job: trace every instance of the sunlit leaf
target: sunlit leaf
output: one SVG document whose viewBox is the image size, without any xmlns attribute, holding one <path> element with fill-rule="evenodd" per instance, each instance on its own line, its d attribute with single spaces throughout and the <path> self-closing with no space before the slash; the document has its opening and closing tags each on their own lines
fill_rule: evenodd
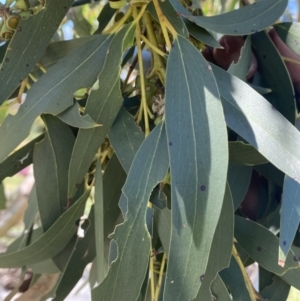
<svg viewBox="0 0 300 301">
<path fill-rule="evenodd" d="M 172 228 L 164 297 L 165 301 L 174 300 L 187 301 L 196 297 L 201 284 L 200 276 L 206 273 L 209 255 L 214 235 L 222 206 L 226 182 L 228 159 L 227 134 L 219 94 L 213 74 L 207 62 L 192 44 L 182 37 L 178 37 L 173 44 L 169 57 L 169 62 L 167 67 L 166 88 L 166 125 L 170 157 L 170 161 L 172 205 Z"/>
<path fill-rule="evenodd" d="M 129 172 L 128 177 L 123 189 L 123 193 L 128 203 L 128 209 L 124 223 L 117 226 L 111 237 L 114 240 L 117 247 L 117 257 L 111 264 L 108 275 L 100 285 L 92 290 L 92 300 L 99 301 L 104 300 L 106 301 L 113 300 L 117 301 L 122 300 L 135 301 L 139 295 L 148 265 L 150 250 L 150 236 L 146 227 L 146 219 L 147 203 L 153 188 L 164 179 L 168 168 L 168 155 L 167 142 L 164 124 L 160 123 L 150 134 L 141 146 L 133 162 Z"/>
</svg>

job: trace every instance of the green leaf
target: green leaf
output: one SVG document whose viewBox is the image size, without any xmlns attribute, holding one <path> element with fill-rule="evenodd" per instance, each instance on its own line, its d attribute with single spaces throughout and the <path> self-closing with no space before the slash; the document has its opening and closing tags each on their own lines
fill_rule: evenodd
<svg viewBox="0 0 300 301">
<path fill-rule="evenodd" d="M 122 55 L 127 48 L 132 44 L 135 28 L 131 23 L 118 32 L 114 37 L 109 47 L 106 60 L 102 70 L 99 76 L 99 80 L 100 86 L 98 90 L 93 90 L 89 95 L 85 109 L 85 114 L 89 114 L 92 119 L 97 123 L 103 126 L 90 129 L 80 129 L 77 136 L 74 147 L 69 172 L 69 197 L 73 196 L 77 189 L 76 184 L 81 182 L 91 163 L 95 154 L 105 138 L 123 103 L 123 99 L 120 88 L 120 77 Z"/>
<path fill-rule="evenodd" d="M 53 257 L 63 249 L 68 243 L 77 230 L 76 221 L 82 216 L 86 201 L 91 191 L 86 191 L 85 193 L 73 206 L 60 216 L 58 220 L 36 241 L 32 244 L 19 250 L 20 251 L 9 253 L 0 254 L 0 268 L 12 268 L 37 263 Z"/>
<path fill-rule="evenodd" d="M 289 251 L 286 262 L 284 267 L 280 266 L 278 260 L 278 253 L 279 239 L 270 231 L 257 223 L 241 217 L 236 215 L 235 224 L 235 237 L 238 242 L 249 255 L 263 267 L 268 270 L 278 275 L 282 275 L 290 269 L 294 270 L 297 275 L 299 274 L 298 279 L 300 275 L 300 271 L 298 263 L 295 259 L 295 254 L 291 251 Z"/>
<path fill-rule="evenodd" d="M 235 141 L 233 142 L 229 142 L 229 160 L 231 164 L 253 165 L 258 165 L 268 163 L 268 160 L 257 151 L 252 145 L 244 143 L 245 142 L 239 141 Z"/>
<path fill-rule="evenodd" d="M 219 275 L 217 275 L 217 276 L 213 283 L 212 284 L 211 291 L 212 289 L 212 295 L 219 301 L 230 301 L 232 300 L 225 285 L 223 281 Z"/>
<path fill-rule="evenodd" d="M 300 23 L 292 22 L 285 22 L 287 23 L 283 23 L 275 24 L 274 27 L 276 31 L 280 37 L 284 42 L 290 48 L 297 54 L 300 55 L 300 50 L 299 46 L 300 40 Z"/>
<path fill-rule="evenodd" d="M 118 158 L 122 165 L 126 173 L 128 173 L 132 162 L 135 156 L 138 149 L 142 143 L 144 139 L 144 135 L 140 127 L 136 123 L 134 117 L 123 108 L 122 107 L 119 113 L 109 132 L 109 138 Z"/>
<path fill-rule="evenodd" d="M 47 131 L 45 139 L 35 145 L 33 157 L 35 182 L 39 210 L 42 226 L 45 232 L 50 227 L 65 210 L 66 206 L 68 206 L 67 193 L 68 171 L 70 158 L 75 140 L 74 134 L 70 128 L 56 117 L 49 115 L 44 115 L 43 118 Z"/>
<path fill-rule="evenodd" d="M 196 297 L 201 284 L 199 277 L 206 273 L 209 255 L 214 235 L 222 206 L 226 183 L 228 159 L 227 133 L 217 86 L 211 69 L 206 61 L 194 46 L 186 39 L 179 36 L 174 42 L 168 59 L 166 83 L 166 101 L 165 114 L 170 156 L 170 164 L 172 196 L 172 232 L 167 271 L 164 297 L 165 301 L 174 300 L 186 301 Z"/>
<path fill-rule="evenodd" d="M 293 85 L 288 72 L 287 68 L 280 55 L 267 33 L 261 32 L 252 36 L 252 45 L 255 51 L 256 57 L 258 64 L 258 71 L 260 72 L 262 79 L 261 86 L 267 86 L 272 89 L 272 92 L 265 95 L 265 98 L 285 117 L 293 124 L 295 124 L 296 116 L 296 106 Z"/>
<path fill-rule="evenodd" d="M 189 20 L 206 29 L 224 34 L 233 35 L 245 35 L 260 31 L 275 23 L 282 14 L 287 6 L 288 0 L 265 0 L 263 1 L 258 1 L 253 4 L 242 7 L 239 9 L 215 16 L 192 16 L 181 8 L 177 9 L 177 6 L 175 7 L 178 11 L 182 15 Z M 175 0 L 171 2 L 175 2 Z"/>
<path fill-rule="evenodd" d="M 231 293 L 233 300 L 252 301 L 250 296 L 241 270 L 235 258 L 232 255 L 229 268 L 225 269 L 220 272 L 220 275 L 222 279 L 228 288 Z"/>
<path fill-rule="evenodd" d="M 297 129 L 292 125 L 267 101 L 259 94 L 245 83 L 227 72 L 217 67 L 212 65 L 213 72 L 217 80 L 223 106 L 226 122 L 228 126 L 246 140 L 274 165 L 289 176 L 296 179 L 300 179 L 300 135 Z"/>
<path fill-rule="evenodd" d="M 289 285 L 278 277 L 274 275 L 273 282 L 270 286 L 265 287 L 260 293 L 263 297 L 270 301 L 277 301 L 288 300 L 288 296 L 290 291 L 290 285 Z"/>
<path fill-rule="evenodd" d="M 123 193 L 128 203 L 128 209 L 124 223 L 116 227 L 114 232 L 111 236 L 117 247 L 118 257 L 111 264 L 108 275 L 100 285 L 92 290 L 92 300 L 105 301 L 113 300 L 117 301 L 122 300 L 136 300 L 139 295 L 144 279 L 148 263 L 150 251 L 150 236 L 147 230 L 145 222 L 147 209 L 147 203 L 152 190 L 157 184 L 163 180 L 166 175 L 168 167 L 168 151 L 164 123 L 161 123 L 154 129 L 140 147 L 131 167 L 125 184 L 123 189 Z"/>
<path fill-rule="evenodd" d="M 1 163 L 0 164 L 0 181 L 7 177 L 10 177 L 17 173 L 32 163 L 33 157 L 33 151 L 35 144 L 43 139 L 46 135 L 42 134 L 37 137 L 29 142 L 21 148 L 9 156 L 6 160 Z"/>
<path fill-rule="evenodd" d="M 167 258 L 169 257 L 169 253 L 170 247 L 169 249 L 170 244 L 171 234 L 171 212 L 172 211 L 167 208 L 162 209 L 164 210 L 160 210 L 155 208 L 154 218 L 154 222 L 158 232 L 159 238 L 161 242 L 163 247 L 163 251 L 167 254 Z"/>
<path fill-rule="evenodd" d="M 286 258 L 294 239 L 297 230 L 298 230 L 300 219 L 300 204 L 299 200 L 300 194 L 300 186 L 298 182 L 287 176 L 285 176 L 283 189 L 282 196 L 282 201 L 280 225 L 280 234 L 279 255 L 279 259 L 281 262 L 285 262 Z"/>
<path fill-rule="evenodd" d="M 196 40 L 200 41 L 206 45 L 211 47 L 218 48 L 222 48 L 222 47 L 214 37 L 211 33 L 204 28 L 198 26 L 194 23 L 190 21 L 185 19 L 185 23 L 189 32 L 189 34 L 195 38 Z"/>
<path fill-rule="evenodd" d="M 73 127 L 79 128 L 86 129 L 97 127 L 101 125 L 94 122 L 88 114 L 83 115 L 80 115 L 79 107 L 78 103 L 76 103 L 58 115 L 56 116 L 60 119 L 65 123 Z"/>
<path fill-rule="evenodd" d="M 16 146 L 26 138 L 34 121 L 40 114 L 45 113 L 56 115 L 62 112 L 73 104 L 73 93 L 80 88 L 91 87 L 100 71 L 106 57 L 107 48 L 110 41 L 110 36 L 96 36 L 81 47 L 76 49 L 65 58 L 48 70 L 32 87 L 28 92 L 25 103 L 20 107 L 16 115 L 9 115 L 0 127 L 0 137 L 1 141 L 7 141 L 2 146 L 0 150 L 0 162 L 2 162 Z M 97 60 L 97 64 L 93 63 Z"/>
<path fill-rule="evenodd" d="M 203 278 L 201 287 L 195 301 L 210 300 L 211 298 L 211 285 L 216 277 L 218 278 L 217 273 L 221 270 L 229 266 L 231 255 L 233 243 L 234 225 L 234 218 L 233 203 L 231 195 L 229 186 L 227 184 L 224 199 L 220 217 L 214 236 L 210 254 L 209 255 L 207 270 Z"/>
<path fill-rule="evenodd" d="M 244 199 L 246 194 L 248 190 L 251 179 L 252 171 L 252 167 L 248 166 L 238 165 L 229 165 L 228 172 L 228 181 L 233 200 L 234 208 L 235 211 L 241 204 Z"/>
<path fill-rule="evenodd" d="M 110 21 L 116 12 L 116 10 L 111 8 L 110 5 L 110 3 L 106 3 L 102 9 L 97 19 L 97 20 L 99 23 L 98 28 L 95 33 L 95 34 L 99 34 L 103 31 Z"/>
<path fill-rule="evenodd" d="M 172 25 L 178 34 L 182 35 L 183 36 L 188 37 L 189 33 L 187 28 L 181 17 L 177 15 L 176 11 L 170 1 L 166 0 L 167 1 L 160 2 L 160 6 L 163 13 L 168 20 Z M 153 4 L 153 2 L 150 2 L 147 7 L 148 11 L 149 11 L 156 21 L 158 21 L 157 13 Z"/>
<path fill-rule="evenodd" d="M 84 223 L 83 227 L 85 231 L 83 239 L 78 237 L 75 246 L 66 266 L 56 286 L 55 291 L 55 298 L 53 298 L 53 301 L 64 301 L 68 295 L 75 286 L 78 281 L 82 278 L 83 272 L 85 268 L 94 258 L 96 254 L 95 241 L 95 228 L 94 211 L 94 207 L 92 207 L 89 216 L 88 223 Z"/>
<path fill-rule="evenodd" d="M 20 82 L 24 79 L 39 60 L 59 26 L 73 2 L 73 0 L 47 0 L 45 9 L 25 20 L 20 20 L 18 27 L 9 45 L 1 66 L 0 81 L 1 88 L 0 95 L 0 104 L 2 104 L 13 92 L 20 84 Z"/>
<path fill-rule="evenodd" d="M 249 69 L 251 62 L 252 57 L 251 42 L 251 38 L 252 37 L 248 36 L 243 47 L 241 48 L 241 52 L 240 57 L 237 63 L 232 62 L 228 70 L 227 71 L 231 74 L 237 77 L 246 82 L 246 77 L 249 71 Z"/>
<path fill-rule="evenodd" d="M 94 38 L 92 37 L 85 37 L 81 38 L 77 38 L 72 40 L 59 41 L 50 43 L 46 49 L 44 53 L 40 59 L 39 62 L 42 66 L 46 68 L 50 67 L 61 59 L 65 57 L 71 53 L 73 51 L 86 43 L 90 40 Z M 41 70 L 36 66 L 34 66 L 32 71 Z"/>
</svg>

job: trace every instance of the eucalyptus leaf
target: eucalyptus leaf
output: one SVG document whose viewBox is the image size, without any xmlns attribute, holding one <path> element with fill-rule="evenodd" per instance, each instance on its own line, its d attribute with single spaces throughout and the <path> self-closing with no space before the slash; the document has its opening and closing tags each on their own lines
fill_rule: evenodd
<svg viewBox="0 0 300 301">
<path fill-rule="evenodd" d="M 265 287 L 260 293 L 263 297 L 268 299 L 270 301 L 277 301 L 288 300 L 288 296 L 290 291 L 290 285 L 289 285 L 278 277 L 274 275 L 273 282 L 270 286 Z"/>
<path fill-rule="evenodd" d="M 76 184 L 81 182 L 91 163 L 95 154 L 103 141 L 119 111 L 123 102 L 123 98 L 120 89 L 120 82 L 119 78 L 121 69 L 121 62 L 124 51 L 132 44 L 135 27 L 131 23 L 118 32 L 114 37 L 110 45 L 106 56 L 106 60 L 98 79 L 100 83 L 106 83 L 100 85 L 99 89 L 90 92 L 85 109 L 85 114 L 89 114 L 94 121 L 103 126 L 90 129 L 80 129 L 76 138 L 69 170 L 68 196 L 72 197 L 75 193 L 77 189 Z"/>
<path fill-rule="evenodd" d="M 254 48 L 258 65 L 258 71 L 260 72 L 262 79 L 261 85 L 271 87 L 272 92 L 265 95 L 265 98 L 284 116 L 293 124 L 295 124 L 296 118 L 296 111 L 295 94 L 292 82 L 289 75 L 287 68 L 275 46 L 268 35 L 264 32 L 253 35 L 251 39 L 253 48 Z"/>
<path fill-rule="evenodd" d="M 85 129 L 93 128 L 101 125 L 94 122 L 88 114 L 86 114 L 82 116 L 80 113 L 79 109 L 79 105 L 76 103 L 61 113 L 56 116 L 65 123 L 73 127 Z"/>
<path fill-rule="evenodd" d="M 117 246 L 118 256 L 111 264 L 108 275 L 100 285 L 92 290 L 92 300 L 106 300 L 104 301 L 113 300 L 117 301 L 122 300 L 136 300 L 139 295 L 143 282 L 147 268 L 150 251 L 150 236 L 147 230 L 145 222 L 147 207 L 147 203 L 153 188 L 164 179 L 168 168 L 168 151 L 164 123 L 161 123 L 154 129 L 140 147 L 130 169 L 126 182 L 123 188 L 123 194 L 126 198 L 128 203 L 128 211 L 124 223 L 116 227 L 114 232 L 111 237 Z M 146 182 L 143 181 L 144 177 L 148 178 Z M 133 265 L 136 268 L 132 269 Z"/>
<path fill-rule="evenodd" d="M 3 59 L 1 67 L 0 80 L 1 89 L 0 94 L 0 104 L 2 104 L 13 92 L 20 84 L 20 82 L 24 79 L 39 60 L 44 52 L 50 41 L 72 4 L 74 0 L 48 0 L 45 5 L 45 9 L 25 20 L 20 20 L 18 26 L 18 30 L 16 30 Z"/>
<path fill-rule="evenodd" d="M 187 13 L 182 7 L 178 10 L 178 6 L 175 7 L 181 15 L 200 26 L 208 30 L 210 30 L 224 34 L 233 35 L 243 35 L 252 34 L 255 32 L 261 31 L 276 22 L 277 20 L 282 14 L 287 6 L 288 0 L 266 0 L 262 1 L 258 1 L 254 3 L 226 13 L 214 16 L 193 16 Z M 177 1 L 172 0 L 172 4 Z M 178 4 L 180 6 L 179 1 Z"/>
<path fill-rule="evenodd" d="M 251 179 L 252 171 L 252 167 L 250 166 L 236 165 L 229 165 L 228 172 L 228 181 L 233 200 L 234 208 L 235 211 L 241 204 L 245 197 L 249 187 Z"/>
<path fill-rule="evenodd" d="M 119 113 L 109 132 L 109 138 L 112 145 L 115 150 L 116 154 L 126 173 L 128 173 L 132 162 L 140 145 L 141 145 L 144 139 L 144 135 L 140 128 L 135 122 L 134 117 L 123 108 L 122 107 Z"/>
<path fill-rule="evenodd" d="M 45 135 L 41 134 L 13 153 L 4 161 L 0 164 L 0 181 L 7 177 L 10 177 L 17 173 L 32 163 L 33 159 L 33 152 L 35 144 L 44 139 Z"/>
<path fill-rule="evenodd" d="M 192 44 L 182 37 L 178 36 L 174 43 L 169 56 L 169 62 L 167 67 L 166 88 L 166 100 L 165 115 L 170 157 L 170 166 L 172 197 L 172 228 L 164 297 L 165 301 L 173 300 L 187 301 L 196 297 L 201 284 L 199 277 L 206 273 L 209 255 L 212 246 L 213 236 L 216 230 L 225 191 L 227 173 L 228 157 L 227 136 L 223 113 L 216 82 L 207 62 Z"/>
<path fill-rule="evenodd" d="M 80 88 L 91 87 L 95 81 L 97 76 L 106 57 L 106 53 L 111 37 L 109 36 L 96 36 L 85 44 L 75 50 L 47 71 L 32 88 L 28 91 L 26 101 L 19 109 L 16 115 L 8 115 L 0 128 L 0 139 L 7 142 L 3 144 L 0 150 L 0 162 L 1 162 L 28 136 L 31 125 L 40 114 L 45 113 L 56 115 L 62 112 L 73 104 L 73 93 Z M 99 64 L 93 63 L 95 59 Z"/>
<path fill-rule="evenodd" d="M 251 299 L 249 292 L 247 288 L 243 274 L 235 258 L 232 256 L 231 258 L 230 265 L 228 268 L 221 271 L 220 274 L 222 280 L 225 284 L 231 293 L 233 300 L 250 301 L 256 301 Z"/>
<path fill-rule="evenodd" d="M 0 184 L 0 210 L 2 210 L 6 208 L 6 198 L 4 190 L 4 188 L 3 184 Z"/>
<path fill-rule="evenodd" d="M 282 267 L 282 263 L 278 261 L 278 253 L 279 239 L 270 231 L 257 223 L 238 216 L 236 216 L 235 223 L 235 237 L 238 242 L 249 255 L 262 266 L 266 269 L 278 275 L 283 275 L 290 269 L 300 276 L 300 271 L 298 263 L 295 259 L 295 254 L 291 251 L 289 251 L 284 267 Z"/>
<path fill-rule="evenodd" d="M 201 287 L 195 301 L 199 301 L 212 299 L 212 296 L 216 296 L 211 291 L 211 286 L 213 282 L 215 286 L 215 293 L 221 289 L 216 287 L 216 283 L 215 279 L 219 279 L 221 283 L 222 281 L 217 275 L 219 271 L 223 269 L 228 267 L 230 262 L 233 243 L 234 222 L 234 218 L 233 203 L 229 186 L 227 183 L 222 209 L 216 230 L 214 236 L 209 259 L 208 264 L 207 271 L 203 278 Z"/>
<path fill-rule="evenodd" d="M 0 254 L 0 268 L 9 268 L 38 263 L 54 256 L 62 250 L 68 243 L 77 230 L 76 222 L 82 215 L 87 198 L 89 197 L 90 191 L 86 191 L 84 195 L 69 209 L 59 217 L 57 221 L 36 241 L 34 243 L 15 252 Z"/>
<path fill-rule="evenodd" d="M 212 291 L 212 295 L 219 301 L 228 301 L 232 300 L 226 287 L 223 281 L 219 275 L 217 275 L 216 279 L 213 281 L 211 289 Z"/>
<path fill-rule="evenodd" d="M 297 129 L 286 119 L 267 101 L 259 94 L 242 81 L 216 66 L 212 65 L 213 72 L 217 80 L 223 106 L 226 122 L 228 126 L 246 140 L 262 154 L 266 158 L 279 169 L 296 180 L 300 178 L 300 135 Z M 272 119 L 272 124 L 268 121 Z"/>
</svg>

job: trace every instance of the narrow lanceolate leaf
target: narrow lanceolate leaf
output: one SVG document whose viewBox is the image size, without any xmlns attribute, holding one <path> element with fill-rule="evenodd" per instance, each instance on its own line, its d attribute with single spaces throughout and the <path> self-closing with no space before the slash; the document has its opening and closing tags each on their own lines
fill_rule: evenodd
<svg viewBox="0 0 300 301">
<path fill-rule="evenodd" d="M 296 233 L 299 226 L 300 218 L 300 185 L 298 182 L 287 176 L 285 176 L 282 197 L 282 205 L 280 225 L 280 233 L 279 256 L 279 262 L 284 265 L 285 263 L 286 257 L 293 242 Z"/>
<path fill-rule="evenodd" d="M 228 126 L 246 140 L 262 154 L 267 159 L 279 169 L 295 180 L 300 182 L 300 132 L 287 120 L 267 101 L 259 94 L 245 83 L 227 72 L 213 65 L 212 66 L 213 71 L 217 81 L 223 106 L 226 122 Z"/>
<path fill-rule="evenodd" d="M 300 272 L 299 265 L 293 252 L 289 251 L 284 267 L 281 267 L 278 263 L 278 251 L 279 239 L 270 231 L 257 223 L 246 219 L 236 215 L 235 226 L 235 237 L 244 250 L 249 254 L 249 256 L 259 263 L 263 267 L 279 276 L 285 274 L 289 269 L 296 272 L 299 279 Z"/>
<path fill-rule="evenodd" d="M 220 99 L 214 76 L 210 67 L 203 57 L 190 42 L 180 36 L 174 42 L 168 61 L 166 83 L 166 127 L 169 147 L 172 195 L 172 230 L 164 297 L 164 301 L 187 301 L 195 298 L 201 285 L 200 276 L 205 275 L 214 234 L 217 226 L 223 201 L 226 183 L 228 159 L 227 133 Z"/>
<path fill-rule="evenodd" d="M 117 257 L 111 264 L 108 275 L 100 285 L 92 290 L 92 301 L 117 301 L 122 300 L 135 301 L 139 295 L 145 276 L 147 269 L 150 251 L 150 236 L 147 230 L 146 221 L 147 204 L 152 190 L 157 184 L 163 180 L 166 175 L 169 165 L 167 143 L 164 124 L 160 123 L 150 134 L 140 147 L 129 172 L 127 180 L 123 189 L 123 194 L 127 200 L 128 204 L 128 210 L 126 219 L 124 223 L 116 227 L 115 231 L 112 235 L 112 238 L 117 247 Z"/>
<path fill-rule="evenodd" d="M 200 26 L 210 30 L 224 34 L 235 35 L 243 35 L 252 34 L 255 32 L 261 31 L 276 22 L 277 20 L 282 14 L 287 6 L 288 0 L 265 0 L 263 1 L 258 1 L 254 4 L 245 6 L 237 10 L 215 16 L 203 17 L 205 16 L 192 16 L 181 9 L 179 11 L 184 17 Z"/>
<path fill-rule="evenodd" d="M 2 104 L 14 91 L 20 84 L 20 82 L 24 79 L 39 60 L 59 26 L 73 2 L 73 0 L 47 0 L 45 9 L 25 20 L 21 20 L 11 42 L 10 43 L 2 63 L 0 75 L 0 84 L 1 88 L 0 95 L 0 104 Z"/>
<path fill-rule="evenodd" d="M 226 269 L 221 271 L 220 274 L 221 278 L 224 282 L 228 288 L 234 300 L 251 301 L 256 301 L 251 298 L 242 272 L 235 258 L 232 255 L 229 267 Z"/>
<path fill-rule="evenodd" d="M 0 163 L 28 136 L 33 121 L 41 114 L 46 113 L 56 115 L 64 111 L 73 104 L 73 93 L 80 88 L 91 87 L 96 80 L 106 56 L 106 52 L 110 41 L 110 36 L 96 36 L 88 42 L 71 53 L 47 71 L 32 87 L 28 92 L 25 103 L 20 107 L 16 115 L 9 115 L 0 127 L 0 140 L 6 142 L 1 145 L 0 152 Z"/>
<path fill-rule="evenodd" d="M 86 191 L 84 195 L 54 223 L 40 238 L 30 245 L 15 252 L 0 254 L 0 268 L 6 268 L 19 267 L 40 262 L 54 256 L 64 249 L 77 230 L 76 221 L 82 216 L 86 201 L 91 191 Z"/>
<path fill-rule="evenodd" d="M 45 232 L 65 210 L 64 208 L 67 206 L 67 194 L 68 172 L 69 162 L 75 140 L 74 134 L 68 125 L 65 124 L 56 117 L 49 115 L 44 115 L 43 117 L 47 131 L 46 138 L 35 146 L 33 158 L 35 179 L 36 183 L 36 190 L 40 215 L 42 226 Z"/>
<path fill-rule="evenodd" d="M 206 274 L 202 275 L 201 279 L 202 283 L 199 292 L 195 301 L 209 300 L 212 299 L 211 289 L 211 285 L 213 281 L 216 277 L 218 272 L 223 269 L 229 266 L 231 255 L 233 242 L 234 228 L 234 217 L 233 204 L 229 186 L 227 185 L 220 217 L 214 237 L 209 257 L 208 266 Z"/>
<path fill-rule="evenodd" d="M 238 208 L 244 199 L 249 187 L 252 173 L 252 167 L 250 166 L 235 165 L 230 164 L 228 170 L 228 181 L 233 200 L 234 211 Z"/>
<path fill-rule="evenodd" d="M 43 139 L 46 135 L 42 134 L 37 137 L 9 156 L 6 160 L 1 163 L 0 164 L 0 183 L 4 178 L 8 177 L 12 176 L 26 167 L 32 163 L 33 157 L 33 152 L 35 144 Z"/>
<path fill-rule="evenodd" d="M 5 195 L 4 188 L 3 184 L 0 184 L 0 210 L 2 210 L 6 208 L 6 199 Z"/>
<path fill-rule="evenodd" d="M 73 127 L 86 129 L 102 126 L 94 122 L 88 114 L 83 115 L 80 115 L 78 102 L 77 104 L 76 102 L 75 104 L 64 111 L 58 115 L 56 116 L 60 119 L 65 123 Z"/>
<path fill-rule="evenodd" d="M 124 169 L 126 173 L 128 173 L 132 162 L 135 156 L 138 149 L 142 143 L 144 139 L 144 135 L 140 128 L 136 123 L 133 116 L 129 113 L 122 107 L 109 133 L 109 138 L 118 158 Z"/>
<path fill-rule="evenodd" d="M 212 284 L 212 285 L 211 289 L 213 297 L 219 301 L 231 301 L 232 299 L 223 281 L 219 275 L 219 273 L 216 278 Z"/>
<path fill-rule="evenodd" d="M 94 121 L 102 126 L 90 129 L 80 129 L 74 146 L 69 172 L 69 197 L 72 197 L 76 191 L 76 184 L 81 182 L 91 163 L 95 154 L 105 138 L 122 105 L 123 99 L 120 88 L 120 76 L 122 56 L 125 50 L 132 44 L 135 27 L 132 25 L 128 25 L 118 32 L 114 37 L 107 52 L 106 61 L 99 76 L 99 89 L 91 91 L 89 96 L 85 110 L 85 114 L 89 114 Z"/>
<path fill-rule="evenodd" d="M 252 35 L 252 45 L 255 50 L 256 57 L 258 62 L 258 70 L 260 73 L 262 82 L 261 86 L 268 86 L 272 91 L 264 96 L 277 110 L 293 124 L 295 124 L 296 116 L 296 106 L 293 85 L 286 66 L 282 59 L 280 54 L 265 31 Z"/>
</svg>

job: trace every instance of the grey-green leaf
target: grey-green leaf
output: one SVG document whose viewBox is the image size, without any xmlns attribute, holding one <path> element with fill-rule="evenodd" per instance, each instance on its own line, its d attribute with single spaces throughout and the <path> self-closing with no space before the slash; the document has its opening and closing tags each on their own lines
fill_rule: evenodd
<svg viewBox="0 0 300 301">
<path fill-rule="evenodd" d="M 92 290 L 92 301 L 117 301 L 122 300 L 131 301 L 135 301 L 139 295 L 147 269 L 150 251 L 150 236 L 147 230 L 145 221 L 147 209 L 147 204 L 152 190 L 157 184 L 163 180 L 166 175 L 169 164 L 168 155 L 167 142 L 164 125 L 162 122 L 154 129 L 143 143 L 139 149 L 130 169 L 127 179 L 123 189 L 123 194 L 127 200 L 128 204 L 128 209 L 125 222 L 117 226 L 111 237 L 117 246 L 118 256 L 111 264 L 108 275 L 100 285 Z"/>
<path fill-rule="evenodd" d="M 68 243 L 77 230 L 76 221 L 82 216 L 86 201 L 91 191 L 86 191 L 84 195 L 69 209 L 63 214 L 60 217 L 39 239 L 32 244 L 16 252 L 0 254 L 0 268 L 6 268 L 19 267 L 40 262 L 52 257 L 59 253 Z"/>
<path fill-rule="evenodd" d="M 245 83 L 227 72 L 213 65 L 212 66 L 213 71 L 217 81 L 223 106 L 226 122 L 228 126 L 246 140 L 262 154 L 266 158 L 279 169 L 296 180 L 300 180 L 300 134 L 296 128 L 287 120 L 267 101 L 259 94 Z M 268 122 L 272 119 L 272 123 Z"/>
<path fill-rule="evenodd" d="M 93 128 L 102 125 L 95 123 L 92 119 L 88 114 L 83 115 L 80 115 L 78 102 L 76 103 L 61 113 L 56 116 L 63 121 L 65 123 L 73 127 L 85 129 Z"/>
<path fill-rule="evenodd" d="M 216 277 L 218 278 L 217 273 L 221 270 L 229 266 L 231 255 L 233 243 L 234 229 L 234 212 L 233 203 L 231 195 L 229 186 L 227 184 L 222 209 L 216 230 L 214 236 L 208 263 L 207 271 L 203 277 L 202 284 L 198 294 L 195 300 L 196 301 L 208 300 L 212 298 L 211 285 Z"/>
<path fill-rule="evenodd" d="M 127 174 L 128 173 L 132 162 L 139 147 L 142 143 L 144 139 L 144 135 L 140 127 L 136 123 L 133 116 L 129 113 L 122 107 L 109 133 L 109 138 L 118 158 Z"/>
<path fill-rule="evenodd" d="M 255 222 L 236 215 L 235 224 L 235 237 L 238 242 L 249 255 L 263 267 L 268 270 L 278 275 L 282 275 L 290 269 L 296 269 L 299 271 L 296 273 L 300 275 L 300 271 L 298 263 L 294 258 L 295 254 L 291 251 L 289 251 L 284 267 L 280 267 L 278 260 L 278 250 L 279 240 L 272 232 Z"/>
<path fill-rule="evenodd" d="M 38 204 L 41 220 L 44 231 L 47 231 L 48 229 L 65 210 L 68 202 L 67 197 L 68 170 L 70 158 L 75 140 L 74 134 L 68 125 L 65 124 L 56 117 L 51 115 L 44 115 L 43 117 L 47 131 L 46 138 L 35 146 L 33 157 L 35 181 Z"/>
<path fill-rule="evenodd" d="M 179 36 L 174 42 L 168 60 L 166 83 L 166 100 L 165 115 L 170 157 L 170 165 L 172 197 L 172 231 L 164 296 L 164 301 L 187 301 L 195 298 L 201 285 L 200 276 L 206 273 L 209 255 L 222 206 L 225 190 L 227 173 L 228 155 L 227 133 L 220 99 L 216 83 L 211 68 L 203 57 L 193 45 L 185 38 Z"/>
<path fill-rule="evenodd" d="M 264 32 L 253 35 L 251 39 L 253 48 L 254 48 L 258 64 L 258 71 L 260 72 L 262 79 L 261 86 L 268 86 L 273 91 L 265 95 L 265 98 L 284 116 L 293 124 L 295 124 L 296 116 L 296 106 L 294 94 L 295 94 L 292 82 L 289 75 L 287 68 L 274 44 L 272 42 L 269 36 Z"/>
<path fill-rule="evenodd" d="M 91 163 L 98 149 L 104 140 L 123 103 L 123 99 L 120 88 L 120 76 L 122 56 L 125 50 L 132 44 L 135 27 L 131 23 L 120 30 L 114 37 L 107 52 L 107 57 L 105 63 L 99 76 L 99 89 L 91 91 L 86 104 L 85 114 L 89 114 L 94 121 L 102 126 L 90 129 L 80 129 L 77 136 L 74 147 L 69 172 L 69 197 L 73 196 L 77 189 L 76 184 L 81 182 Z"/>
<path fill-rule="evenodd" d="M 9 45 L 1 66 L 0 81 L 1 88 L 0 95 L 0 104 L 2 104 L 14 91 L 20 84 L 20 82 L 24 79 L 39 60 L 66 14 L 73 2 L 73 0 L 48 0 L 46 3 L 46 7 L 40 12 L 30 17 L 26 20 L 21 20 L 18 25 L 18 30 L 16 30 L 12 40 Z"/>
<path fill-rule="evenodd" d="M 228 181 L 233 199 L 234 209 L 235 210 L 238 208 L 244 199 L 249 187 L 252 173 L 252 167 L 248 166 L 236 165 L 229 165 L 228 172 Z"/>
<path fill-rule="evenodd" d="M 261 31 L 276 22 L 277 20 L 282 14 L 287 6 L 288 0 L 266 0 L 262 1 L 258 1 L 253 4 L 245 6 L 237 10 L 215 16 L 192 16 L 184 11 L 179 12 L 186 18 L 200 26 L 210 30 L 224 34 L 233 35 L 243 35 L 252 34 L 255 32 Z"/>
<path fill-rule="evenodd" d="M 16 115 L 8 115 L 0 128 L 0 137 L 1 141 L 7 141 L 2 146 L 0 150 L 0 163 L 26 138 L 29 133 L 31 126 L 34 121 L 40 114 L 45 113 L 56 115 L 62 112 L 73 104 L 73 94 L 78 88 L 91 87 L 96 80 L 96 78 L 106 57 L 106 53 L 111 37 L 109 36 L 96 36 L 85 44 L 75 50 L 51 68 L 32 87 L 28 92 L 25 103 L 20 107 Z M 93 63 L 97 60 L 98 64 Z"/>
</svg>

